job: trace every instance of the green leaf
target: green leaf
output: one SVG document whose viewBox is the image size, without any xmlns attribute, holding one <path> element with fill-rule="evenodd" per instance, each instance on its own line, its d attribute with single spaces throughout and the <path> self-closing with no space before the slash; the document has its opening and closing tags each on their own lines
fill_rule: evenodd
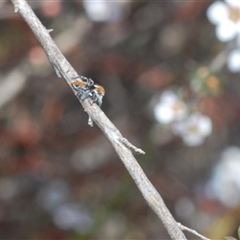
<svg viewBox="0 0 240 240">
<path fill-rule="evenodd" d="M 240 240 L 240 226 L 239 224 L 238 231 L 238 237 Z"/>
<path fill-rule="evenodd" d="M 236 238 L 229 236 L 224 237 L 225 240 L 238 240 Z"/>
</svg>

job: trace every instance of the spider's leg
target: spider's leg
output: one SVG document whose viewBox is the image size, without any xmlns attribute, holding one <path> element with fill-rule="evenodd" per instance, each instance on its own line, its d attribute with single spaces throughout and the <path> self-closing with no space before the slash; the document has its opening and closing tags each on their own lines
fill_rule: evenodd
<svg viewBox="0 0 240 240">
<path fill-rule="evenodd" d="M 102 104 L 102 98 L 104 97 L 100 96 L 98 97 L 97 98 L 96 103 L 100 108 Z"/>
<path fill-rule="evenodd" d="M 100 107 L 102 104 L 102 99 L 103 97 L 99 95 L 95 92 L 93 90 L 91 98 L 94 103 L 95 103 Z"/>
<path fill-rule="evenodd" d="M 77 89 L 76 91 L 76 95 L 78 99 L 81 99 L 81 95 L 82 96 L 84 91 L 81 89 Z"/>
<path fill-rule="evenodd" d="M 88 78 L 84 76 L 80 76 L 79 74 L 79 78 L 84 81 L 88 83 Z"/>
<path fill-rule="evenodd" d="M 88 82 L 88 78 L 84 76 L 80 75 L 76 76 L 78 77 L 73 77 L 72 80 L 77 79 L 81 78 L 79 79 L 83 80 L 81 81 Z"/>
<path fill-rule="evenodd" d="M 90 77 L 89 79 L 88 77 L 87 82 L 88 87 L 90 87 L 94 86 L 94 82 Z"/>
<path fill-rule="evenodd" d="M 91 90 L 83 90 L 79 92 L 78 96 L 82 101 L 88 98 L 89 97 L 91 92 L 89 91 Z"/>
</svg>

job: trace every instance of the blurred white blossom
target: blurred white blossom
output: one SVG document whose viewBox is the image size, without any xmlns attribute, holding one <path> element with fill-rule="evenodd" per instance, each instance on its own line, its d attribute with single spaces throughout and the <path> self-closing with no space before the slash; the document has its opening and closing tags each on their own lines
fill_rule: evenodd
<svg viewBox="0 0 240 240">
<path fill-rule="evenodd" d="M 53 216 L 54 222 L 56 225 L 58 227 L 65 230 L 73 230 L 77 232 L 84 233 L 88 232 L 92 225 L 92 218 L 87 208 L 79 204 L 67 203 L 63 204 L 56 208 L 54 212 L 53 211 Z"/>
<path fill-rule="evenodd" d="M 58 179 L 56 179 L 51 181 L 38 192 L 37 196 L 37 200 L 40 206 L 41 206 L 46 210 L 50 211 L 55 210 L 53 209 L 67 200 L 69 195 L 69 188 L 67 184 L 64 180 Z"/>
<path fill-rule="evenodd" d="M 240 147 L 229 147 L 222 153 L 220 161 L 215 168 L 206 188 L 206 193 L 209 198 L 214 199 L 219 201 L 223 204 L 228 207 L 235 207 L 240 204 L 240 177 L 239 179 L 240 173 Z"/>
<path fill-rule="evenodd" d="M 202 144 L 205 138 L 211 134 L 212 130 L 212 124 L 211 119 L 207 116 L 203 115 L 199 113 L 194 113 L 190 115 L 185 119 L 181 121 L 177 122 L 173 124 L 173 132 L 177 135 L 181 136 L 181 137 L 186 145 L 191 146 L 196 146 Z"/>
<path fill-rule="evenodd" d="M 118 1 L 94 0 L 83 0 L 83 5 L 90 20 L 98 22 L 114 21 L 118 21 L 122 19 L 125 15 L 129 7 L 129 1 Z"/>
<path fill-rule="evenodd" d="M 223 2 L 219 1 L 214 2 L 208 9 L 207 12 L 207 16 L 210 22 L 216 25 L 216 35 L 219 40 L 224 42 L 227 41 L 234 39 L 236 37 L 238 38 L 238 42 L 240 45 L 240 1 L 238 0 L 233 0 L 231 1 L 227 1 Z"/>
<path fill-rule="evenodd" d="M 168 124 L 174 121 L 183 119 L 187 114 L 187 107 L 185 103 L 177 96 L 175 92 L 168 90 L 163 93 L 160 98 L 158 103 L 155 105 L 154 110 L 154 114 L 157 121 L 164 124 Z"/>
<path fill-rule="evenodd" d="M 235 49 L 237 50 L 233 50 L 230 54 L 228 58 L 228 60 L 227 65 L 230 71 L 233 72 L 240 72 L 240 49 Z"/>
</svg>

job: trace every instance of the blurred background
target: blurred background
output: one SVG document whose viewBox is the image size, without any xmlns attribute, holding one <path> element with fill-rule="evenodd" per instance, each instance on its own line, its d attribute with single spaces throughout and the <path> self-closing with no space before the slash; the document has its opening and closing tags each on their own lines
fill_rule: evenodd
<svg viewBox="0 0 240 240">
<path fill-rule="evenodd" d="M 53 29 L 52 36 L 63 53 L 79 74 L 91 78 L 107 90 L 101 108 L 128 140 L 147 152 L 136 156 L 145 173 L 161 195 L 176 220 L 212 239 L 221 239 L 227 235 L 235 236 L 240 220 L 240 104 L 240 1 L 205 1 L 78 1 L 43 0 L 28 2 L 47 29 Z M 161 222 L 148 206 L 103 133 L 96 126 L 92 128 L 87 125 L 88 117 L 64 79 L 58 78 L 35 37 L 18 14 L 14 14 L 13 4 L 2 0 L 0 4 L 0 228 L 0 239 L 56 239 L 60 240 L 85 239 L 170 239 Z M 194 235 L 187 234 L 188 239 L 196 239 Z"/>
</svg>

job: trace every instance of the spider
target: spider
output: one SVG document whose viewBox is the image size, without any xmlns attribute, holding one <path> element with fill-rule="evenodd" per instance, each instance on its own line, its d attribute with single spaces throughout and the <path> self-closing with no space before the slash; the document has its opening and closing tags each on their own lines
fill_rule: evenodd
<svg viewBox="0 0 240 240">
<path fill-rule="evenodd" d="M 95 82 L 90 78 L 87 78 L 83 76 L 76 77 L 79 78 L 83 81 L 75 81 L 71 83 L 72 85 L 72 86 L 77 93 L 77 97 L 83 101 L 84 100 L 88 98 L 92 99 L 92 103 L 96 103 L 99 107 L 102 105 L 102 101 L 103 97 L 105 94 L 105 89 L 101 86 L 93 83 Z"/>
</svg>

